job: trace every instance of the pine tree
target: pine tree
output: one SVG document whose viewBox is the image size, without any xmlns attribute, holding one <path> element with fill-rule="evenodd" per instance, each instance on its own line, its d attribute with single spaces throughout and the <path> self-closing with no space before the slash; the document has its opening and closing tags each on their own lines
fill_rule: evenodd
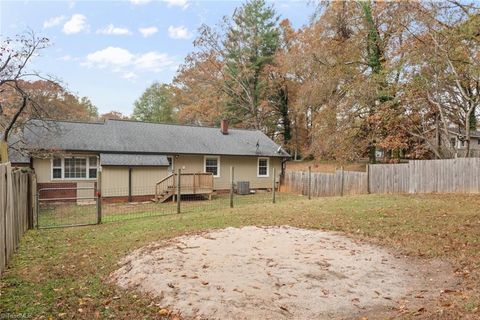
<svg viewBox="0 0 480 320">
<path fill-rule="evenodd" d="M 278 23 L 279 19 L 275 11 L 271 6 L 267 6 L 265 0 L 252 0 L 247 2 L 235 11 L 224 42 L 225 52 L 225 64 L 230 77 L 228 85 L 234 87 L 236 95 L 232 95 L 226 109 L 236 121 L 253 121 L 254 128 L 261 129 L 263 125 L 262 105 L 267 95 L 267 89 L 265 69 L 272 62 L 279 45 L 280 32 Z"/>
</svg>

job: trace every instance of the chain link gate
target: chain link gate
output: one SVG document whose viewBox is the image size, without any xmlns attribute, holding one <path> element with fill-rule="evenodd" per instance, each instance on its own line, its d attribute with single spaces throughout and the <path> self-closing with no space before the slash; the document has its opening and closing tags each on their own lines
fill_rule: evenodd
<svg viewBox="0 0 480 320">
<path fill-rule="evenodd" d="M 37 200 L 37 228 L 47 228 L 66 227 L 90 225 L 101 223 L 101 205 L 99 195 L 95 186 L 89 187 L 77 187 L 64 187 L 56 188 L 50 187 L 38 189 L 36 194 Z"/>
</svg>

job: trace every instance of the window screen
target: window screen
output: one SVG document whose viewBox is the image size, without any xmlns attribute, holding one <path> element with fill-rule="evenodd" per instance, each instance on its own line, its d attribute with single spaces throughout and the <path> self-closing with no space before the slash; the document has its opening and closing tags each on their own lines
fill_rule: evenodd
<svg viewBox="0 0 480 320">
<path fill-rule="evenodd" d="M 218 158 L 206 158 L 205 161 L 205 171 L 211 173 L 215 176 L 218 176 Z"/>
<path fill-rule="evenodd" d="M 76 178 L 85 178 L 87 177 L 86 166 L 86 159 L 84 158 L 65 158 L 64 160 L 65 172 L 65 178 L 71 178 L 69 179 Z"/>
<path fill-rule="evenodd" d="M 268 159 L 259 159 L 258 162 L 258 176 L 267 176 L 268 174 Z"/>
<path fill-rule="evenodd" d="M 90 179 L 94 179 L 97 178 L 97 157 L 89 157 L 89 177 Z"/>
<path fill-rule="evenodd" d="M 61 179 L 62 177 L 62 159 L 60 158 L 54 158 L 52 164 L 52 177 L 55 179 Z"/>
</svg>

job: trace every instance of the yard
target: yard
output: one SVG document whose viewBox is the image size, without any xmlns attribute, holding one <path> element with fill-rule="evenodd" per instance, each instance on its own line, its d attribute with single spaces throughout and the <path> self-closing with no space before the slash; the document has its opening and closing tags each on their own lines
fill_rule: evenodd
<svg viewBox="0 0 480 320">
<path fill-rule="evenodd" d="M 137 291 L 121 289 L 109 281 L 111 273 L 118 269 L 118 262 L 133 250 L 143 247 L 154 241 L 164 241 L 180 235 L 195 234 L 205 230 L 247 226 L 274 226 L 287 225 L 300 228 L 328 230 L 344 232 L 354 240 L 377 245 L 409 258 L 430 261 L 437 259 L 451 263 L 459 284 L 446 287 L 438 291 L 438 296 L 432 301 L 428 297 L 416 296 L 416 304 L 399 305 L 391 310 L 393 316 L 404 318 L 436 318 L 453 319 L 478 318 L 480 314 L 480 197 L 471 195 L 367 195 L 346 197 L 318 198 L 309 201 L 304 197 L 287 199 L 274 205 L 265 201 L 248 203 L 230 209 L 223 205 L 217 206 L 213 204 L 200 210 L 188 210 L 184 213 L 107 223 L 97 226 L 31 231 L 27 233 L 1 282 L 0 306 L 2 314 L 19 315 L 35 318 L 66 318 L 88 319 L 97 318 L 127 319 L 175 317 L 166 310 L 159 299 Z"/>
</svg>

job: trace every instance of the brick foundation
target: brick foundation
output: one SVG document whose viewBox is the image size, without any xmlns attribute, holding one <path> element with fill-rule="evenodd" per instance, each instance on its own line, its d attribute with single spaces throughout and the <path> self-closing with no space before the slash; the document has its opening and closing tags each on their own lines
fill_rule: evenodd
<svg viewBox="0 0 480 320">
<path fill-rule="evenodd" d="M 77 195 L 77 182 L 63 182 L 59 183 L 37 183 L 37 190 L 39 190 L 39 199 L 61 199 L 68 198 L 64 201 L 70 201 L 75 202 Z M 53 188 L 58 188 L 59 190 L 40 190 L 46 188 L 50 189 Z M 76 188 L 69 190 L 60 190 L 62 188 Z M 67 199 L 72 198 L 74 199 Z"/>
<path fill-rule="evenodd" d="M 118 203 L 129 202 L 129 197 L 127 196 L 110 196 L 106 197 L 102 197 L 102 202 L 105 203 Z M 132 196 L 132 202 L 144 202 L 153 200 L 155 197 L 155 195 L 135 195 L 137 196 Z"/>
</svg>

